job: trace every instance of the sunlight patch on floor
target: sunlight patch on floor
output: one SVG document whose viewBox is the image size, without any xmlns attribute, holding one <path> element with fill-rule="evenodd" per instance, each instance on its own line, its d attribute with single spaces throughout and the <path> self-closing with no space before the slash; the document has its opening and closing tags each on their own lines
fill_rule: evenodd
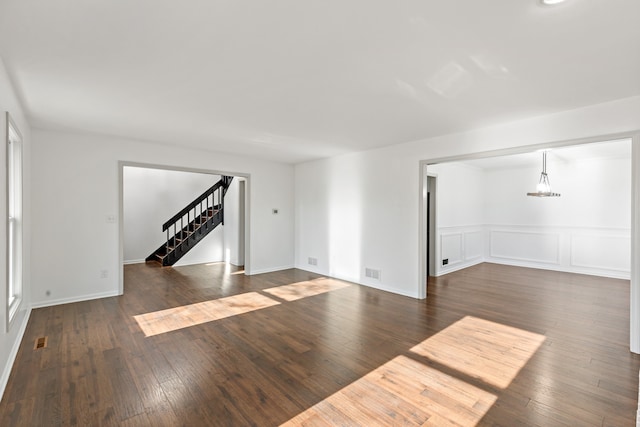
<svg viewBox="0 0 640 427">
<path fill-rule="evenodd" d="M 313 296 L 351 286 L 349 284 L 341 281 L 325 278 L 310 280 L 276 287 L 263 290 L 265 292 L 277 297 L 286 301 L 293 301 L 312 296 Z"/>
<path fill-rule="evenodd" d="M 449 426 L 472 427 L 477 425 L 496 402 L 498 396 L 488 391 L 492 386 L 504 389 L 509 385 L 545 340 L 544 336 L 508 326 L 473 317 L 467 316 L 410 349 L 409 356 L 400 355 L 289 420 L 282 426 L 323 426 L 346 425 L 389 426 L 403 425 L 426 426 Z M 413 358 L 411 353 L 450 368 L 445 372 Z M 469 377 L 476 379 L 488 387 L 479 386 L 467 382 Z"/>
<path fill-rule="evenodd" d="M 441 426 L 449 425 L 454 426 L 471 427 L 476 425 L 496 401 L 495 395 L 405 356 L 398 356 L 375 370 L 286 422 L 283 426 L 315 425 L 322 426 L 345 425 L 380 426 L 390 425 Z"/>
<path fill-rule="evenodd" d="M 484 382 L 503 389 L 509 386 L 512 381 L 545 340 L 544 336 L 516 328 L 473 317 L 467 316 L 412 348 L 411 351 L 422 356 Z"/>
<path fill-rule="evenodd" d="M 249 292 L 243 294 L 152 312 L 134 316 L 139 326 L 147 337 L 177 330 L 269 307 L 280 304 L 280 302 L 256 292 Z M 295 283 L 262 290 L 265 292 L 289 302 L 339 289 L 350 286 L 350 284 L 332 279 L 321 278 L 313 280 Z"/>
<path fill-rule="evenodd" d="M 256 292 L 249 292 L 242 294 L 163 310 L 134 316 L 139 326 L 147 337 L 185 328 L 196 325 L 258 310 L 280 304 L 279 302 Z"/>
</svg>

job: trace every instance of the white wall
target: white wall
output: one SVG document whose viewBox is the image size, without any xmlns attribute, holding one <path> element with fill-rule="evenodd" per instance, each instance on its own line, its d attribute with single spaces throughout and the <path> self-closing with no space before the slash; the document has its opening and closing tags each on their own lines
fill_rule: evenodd
<svg viewBox="0 0 640 427">
<path fill-rule="evenodd" d="M 420 275 L 420 229 L 419 208 L 421 197 L 420 193 L 420 160 L 432 160 L 472 153 L 626 132 L 630 132 L 640 129 L 640 96 L 589 107 L 511 123 L 475 131 L 440 137 L 296 165 L 296 267 L 344 277 L 360 283 L 417 297 L 422 296 L 425 288 Z M 381 267 L 382 275 L 380 282 L 363 278 L 362 269 L 366 267 Z M 318 266 L 309 266 L 307 257 L 318 257 Z"/>
<path fill-rule="evenodd" d="M 411 295 L 415 282 L 414 272 L 405 268 L 415 257 L 416 245 L 406 241 L 405 230 L 416 218 L 410 207 L 415 205 L 417 213 L 417 188 L 412 185 L 417 177 L 412 167 L 407 167 L 405 160 L 396 159 L 379 151 L 345 155 L 325 160 L 296 165 L 296 267 L 403 294 Z M 365 268 L 381 271 L 380 280 L 365 277 Z M 317 258 L 317 265 L 309 265 L 308 257 Z M 414 187 L 416 192 L 405 191 L 404 186 Z"/>
<path fill-rule="evenodd" d="M 105 218 L 110 215 L 119 215 L 119 162 L 140 163 L 151 165 L 165 165 L 175 169 L 190 169 L 248 175 L 248 192 L 250 219 L 248 232 L 250 241 L 248 274 L 293 267 L 293 166 L 213 152 L 194 150 L 98 135 L 35 130 L 32 135 L 33 149 L 33 198 L 32 297 L 35 305 L 47 305 L 117 294 L 119 290 L 119 223 L 107 223 Z M 279 216 L 271 215 L 271 208 L 279 208 Z M 101 278 L 100 270 L 107 270 L 108 278 Z"/>
<path fill-rule="evenodd" d="M 31 152 L 31 130 L 6 72 L 3 62 L 0 57 L 0 125 L 2 142 L 0 152 L 0 209 L 4 218 L 7 218 L 6 210 L 6 116 L 4 112 L 8 111 L 23 137 L 23 264 L 24 268 L 23 277 L 23 298 L 20 308 L 8 328 L 6 323 L 7 315 L 6 311 L 7 297 L 7 258 L 6 247 L 4 243 L 0 244 L 0 392 L 0 399 L 4 391 L 10 371 L 29 317 L 31 300 L 30 293 L 30 283 L 31 277 L 29 268 L 31 247 Z M 0 229 L 0 242 L 7 242 L 6 226 L 2 225 Z"/>
<path fill-rule="evenodd" d="M 603 158 L 568 162 L 550 161 L 553 189 L 563 195 L 557 198 L 539 198 L 526 196 L 527 192 L 534 191 L 540 172 L 539 168 L 474 169 L 458 162 L 431 166 L 430 171 L 438 173 L 438 210 L 439 224 L 437 245 L 441 249 L 435 274 L 439 275 L 483 261 L 513 265 L 623 278 L 630 278 L 631 158 Z M 446 266 L 441 262 L 445 257 L 449 261 Z M 461 217 L 460 210 L 468 211 Z"/>
<path fill-rule="evenodd" d="M 484 197 L 487 223 L 494 224 L 525 225 L 546 225 L 629 229 L 631 221 L 631 158 L 602 158 L 573 161 L 573 162 L 547 161 L 554 168 L 548 171 L 554 191 L 561 193 L 561 197 L 553 198 L 539 198 L 526 196 L 527 192 L 534 191 L 540 175 L 540 168 L 521 168 L 494 170 L 488 170 L 486 174 L 487 188 L 496 191 L 487 191 Z"/>
<path fill-rule="evenodd" d="M 142 262 L 161 245 L 166 242 L 166 232 L 162 230 L 162 225 L 169 219 L 214 184 L 220 180 L 220 175 L 197 173 L 159 169 L 134 167 L 126 166 L 123 172 L 123 193 L 124 263 Z M 175 266 L 224 261 L 224 239 L 223 226 L 219 225 L 177 262 Z M 229 213 L 225 208 L 225 214 Z"/>
</svg>

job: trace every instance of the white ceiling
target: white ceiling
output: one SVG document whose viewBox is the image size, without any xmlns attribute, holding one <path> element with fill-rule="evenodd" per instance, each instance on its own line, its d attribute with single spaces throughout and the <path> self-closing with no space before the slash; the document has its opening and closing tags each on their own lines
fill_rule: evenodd
<svg viewBox="0 0 640 427">
<path fill-rule="evenodd" d="M 640 94 L 640 0 L 570 0 L 556 7 L 540 6 L 536 0 L 478 0 L 416 1 L 327 0 L 323 1 L 163 0 L 1 0 L 0 5 L 0 53 L 34 127 L 93 132 L 256 156 L 293 163 L 347 152 L 400 143 L 593 104 Z"/>
</svg>

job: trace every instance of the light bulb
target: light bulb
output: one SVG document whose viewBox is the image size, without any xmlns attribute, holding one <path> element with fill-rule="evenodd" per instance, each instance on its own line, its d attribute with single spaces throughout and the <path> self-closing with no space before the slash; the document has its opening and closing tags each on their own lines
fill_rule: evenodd
<svg viewBox="0 0 640 427">
<path fill-rule="evenodd" d="M 537 192 L 541 193 L 550 192 L 550 187 L 547 183 L 543 182 L 539 182 L 537 186 Z"/>
</svg>

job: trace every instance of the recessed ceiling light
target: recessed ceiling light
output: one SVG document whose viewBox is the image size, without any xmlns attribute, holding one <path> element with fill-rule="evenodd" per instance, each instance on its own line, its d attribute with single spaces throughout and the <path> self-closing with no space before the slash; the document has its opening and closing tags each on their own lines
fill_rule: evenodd
<svg viewBox="0 0 640 427">
<path fill-rule="evenodd" d="M 555 5 L 563 2 L 566 0 L 540 0 L 540 2 L 544 5 Z"/>
</svg>

